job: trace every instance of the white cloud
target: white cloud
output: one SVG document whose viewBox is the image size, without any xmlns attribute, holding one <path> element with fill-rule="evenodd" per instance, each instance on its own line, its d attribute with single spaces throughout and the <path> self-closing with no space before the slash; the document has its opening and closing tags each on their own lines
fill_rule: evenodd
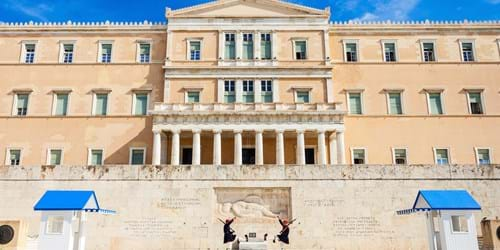
<svg viewBox="0 0 500 250">
<path fill-rule="evenodd" d="M 46 15 L 54 10 L 53 9 L 52 7 L 48 5 L 43 3 L 33 4 L 29 4 L 24 1 L 18 0 L 7 0 L 3 5 L 4 10 L 5 9 L 9 9 L 13 11 L 19 12 L 24 15 L 37 19 L 37 21 L 47 21 L 47 19 Z"/>
<path fill-rule="evenodd" d="M 361 21 L 384 20 L 405 20 L 409 19 L 409 14 L 413 11 L 420 1 L 421 0 L 375 0 L 374 4 L 374 10 L 365 13 L 361 16 L 353 20 L 357 21 Z M 500 1 L 500 0 L 488 0 L 491 1 Z"/>
</svg>

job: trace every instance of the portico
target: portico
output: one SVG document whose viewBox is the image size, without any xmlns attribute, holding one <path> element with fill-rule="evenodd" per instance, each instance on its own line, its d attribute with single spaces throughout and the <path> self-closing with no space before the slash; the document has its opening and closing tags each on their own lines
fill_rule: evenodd
<svg viewBox="0 0 500 250">
<path fill-rule="evenodd" d="M 335 104 L 292 104 L 288 105 L 278 104 L 167 104 L 156 104 L 155 109 L 153 148 L 153 165 L 168 164 L 174 165 L 227 164 L 239 165 L 290 164 L 298 164 L 303 165 L 311 161 L 318 165 L 335 164 L 345 164 L 344 135 L 344 126 L 342 120 L 342 112 L 335 110 Z M 180 159 L 186 160 L 186 155 L 181 155 L 184 148 L 188 148 L 191 158 L 184 162 Z M 161 159 L 162 151 L 167 151 L 170 161 Z M 248 153 L 252 159 L 247 161 Z"/>
</svg>

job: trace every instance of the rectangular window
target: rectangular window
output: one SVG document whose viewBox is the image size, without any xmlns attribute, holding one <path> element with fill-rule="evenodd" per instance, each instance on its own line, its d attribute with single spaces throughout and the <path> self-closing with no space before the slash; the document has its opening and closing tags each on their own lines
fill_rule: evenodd
<svg viewBox="0 0 500 250">
<path fill-rule="evenodd" d="M 63 55 L 62 62 L 68 64 L 73 63 L 74 48 L 74 44 L 63 44 Z"/>
<path fill-rule="evenodd" d="M 188 91 L 187 94 L 187 102 L 190 103 L 199 103 L 200 101 L 200 92 L 198 91 Z"/>
<path fill-rule="evenodd" d="M 181 165 L 192 165 L 192 148 L 184 147 L 182 149 Z"/>
<path fill-rule="evenodd" d="M 436 164 L 441 165 L 448 165 L 449 163 L 449 154 L 448 149 L 435 149 L 435 152 Z"/>
<path fill-rule="evenodd" d="M 463 61 L 466 62 L 471 62 L 475 61 L 474 50 L 474 44 L 471 42 L 461 42 L 462 53 Z"/>
<path fill-rule="evenodd" d="M 233 33 L 227 33 L 229 34 L 225 34 L 225 50 L 224 59 L 228 60 L 232 60 L 236 59 L 235 37 L 235 34 Z"/>
<path fill-rule="evenodd" d="M 224 83 L 224 102 L 227 103 L 233 103 L 236 101 L 235 90 L 235 81 L 233 80 L 225 80 Z"/>
<path fill-rule="evenodd" d="M 25 53 L 25 57 L 24 62 L 28 64 L 30 64 L 34 63 L 35 57 L 36 44 L 24 44 Z"/>
<path fill-rule="evenodd" d="M 481 92 L 468 92 L 468 96 L 470 112 L 472 114 L 482 114 L 484 113 L 482 103 Z"/>
<path fill-rule="evenodd" d="M 139 58 L 139 62 L 142 63 L 149 63 L 151 58 L 151 44 L 147 43 L 141 43 L 139 46 L 139 53 L 140 51 Z"/>
<path fill-rule="evenodd" d="M 264 60 L 271 60 L 272 58 L 272 49 L 271 34 L 267 33 L 265 34 L 261 34 L 261 59 Z"/>
<path fill-rule="evenodd" d="M 348 93 L 349 105 L 349 113 L 351 114 L 360 115 L 363 113 L 362 106 L 361 93 Z"/>
<path fill-rule="evenodd" d="M 477 163 L 480 165 L 487 165 L 491 164 L 490 153 L 490 149 L 480 148 L 476 150 L 477 158 Z"/>
<path fill-rule="evenodd" d="M 101 44 L 101 63 L 111 63 L 112 55 L 112 44 Z"/>
<path fill-rule="evenodd" d="M 248 103 L 253 103 L 254 101 L 254 81 L 252 80 L 243 80 L 243 102 Z"/>
<path fill-rule="evenodd" d="M 46 234 L 63 234 L 64 222 L 64 217 L 62 216 L 50 216 L 47 218 L 46 227 Z"/>
<path fill-rule="evenodd" d="M 315 154 L 316 156 L 315 148 L 311 147 L 312 148 L 305 148 L 305 164 L 308 165 L 314 165 L 315 163 Z"/>
<path fill-rule="evenodd" d="M 358 60 L 357 43 L 345 43 L 345 58 L 347 62 L 357 62 Z"/>
<path fill-rule="evenodd" d="M 16 94 L 16 114 L 19 116 L 26 116 L 28 111 L 28 108 L 29 94 Z"/>
<path fill-rule="evenodd" d="M 89 164 L 94 166 L 103 165 L 103 150 L 99 149 L 94 149 L 90 150 L 90 160 Z"/>
<path fill-rule="evenodd" d="M 394 155 L 394 164 L 401 165 L 406 165 L 407 163 L 407 154 L 406 149 L 394 149 L 393 153 Z"/>
<path fill-rule="evenodd" d="M 58 149 L 51 149 L 49 152 L 49 165 L 61 165 L 62 163 L 62 150 Z"/>
<path fill-rule="evenodd" d="M 189 41 L 189 54 L 190 60 L 194 61 L 198 61 L 201 60 L 201 41 Z"/>
<path fill-rule="evenodd" d="M 130 152 L 130 164 L 133 165 L 141 165 L 145 164 L 145 149 L 131 149 Z"/>
<path fill-rule="evenodd" d="M 254 165 L 255 163 L 255 148 L 251 148 L 245 147 L 246 148 L 242 148 L 242 164 L 245 165 Z"/>
<path fill-rule="evenodd" d="M 426 62 L 432 62 L 436 61 L 435 52 L 435 44 L 431 42 L 424 42 L 422 44 L 423 60 Z"/>
<path fill-rule="evenodd" d="M 12 166 L 16 166 L 20 165 L 21 159 L 21 150 L 19 149 L 9 149 L 8 152 L 8 160 L 7 164 Z"/>
<path fill-rule="evenodd" d="M 56 102 L 54 115 L 59 116 L 66 116 L 68 112 L 69 94 L 65 93 L 56 93 Z"/>
<path fill-rule="evenodd" d="M 255 57 L 253 55 L 254 49 L 253 34 L 249 33 L 245 33 L 244 35 L 243 33 L 243 59 L 246 60 L 251 60 Z"/>
<path fill-rule="evenodd" d="M 394 93 L 388 93 L 389 109 L 389 114 L 394 115 L 398 115 L 403 114 L 402 109 L 402 103 L 401 98 L 402 94 L 398 92 L 399 93 Z"/>
<path fill-rule="evenodd" d="M 454 215 L 456 216 L 451 216 L 452 228 L 453 233 L 466 233 L 469 231 L 468 228 L 468 221 L 466 217 L 464 216 L 458 216 Z"/>
<path fill-rule="evenodd" d="M 94 114 L 97 115 L 107 115 L 107 114 L 108 94 L 102 93 L 104 94 L 95 94 L 95 107 Z"/>
<path fill-rule="evenodd" d="M 147 113 L 148 108 L 149 94 L 147 93 L 135 93 L 135 100 L 134 115 L 146 115 Z"/>
<path fill-rule="evenodd" d="M 366 162 L 365 149 L 353 149 L 352 152 L 352 158 L 353 164 L 366 164 Z"/>
<path fill-rule="evenodd" d="M 303 60 L 307 59 L 307 50 L 306 41 L 296 41 L 294 42 L 295 50 L 295 59 L 298 60 Z"/>
<path fill-rule="evenodd" d="M 384 58 L 386 62 L 396 62 L 397 60 L 396 48 L 396 44 L 392 42 L 385 42 L 383 43 L 384 51 Z"/>
<path fill-rule="evenodd" d="M 273 101 L 273 94 L 272 81 L 270 80 L 262 80 L 261 83 L 261 99 L 263 103 L 272 103 Z"/>
<path fill-rule="evenodd" d="M 299 90 L 297 91 L 296 92 L 296 103 L 309 103 L 310 101 L 310 93 L 309 91 Z"/>
<path fill-rule="evenodd" d="M 429 109 L 429 113 L 432 115 L 440 115 L 444 113 L 443 110 L 441 97 L 441 93 L 428 93 Z"/>
</svg>

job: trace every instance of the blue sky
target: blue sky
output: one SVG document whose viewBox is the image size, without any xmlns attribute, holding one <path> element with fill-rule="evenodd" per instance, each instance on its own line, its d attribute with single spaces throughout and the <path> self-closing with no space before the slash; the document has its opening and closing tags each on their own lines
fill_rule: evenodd
<svg viewBox="0 0 500 250">
<path fill-rule="evenodd" d="M 175 9 L 206 2 L 211 0 L 86 0 L 0 0 L 0 21 L 9 22 L 42 21 L 103 21 L 107 20 L 114 21 L 165 21 L 164 12 L 166 6 Z M 500 20 L 500 0 L 287 0 L 294 3 L 305 4 L 312 7 L 323 8 L 330 5 L 332 9 L 332 20 L 465 20 Z"/>
</svg>

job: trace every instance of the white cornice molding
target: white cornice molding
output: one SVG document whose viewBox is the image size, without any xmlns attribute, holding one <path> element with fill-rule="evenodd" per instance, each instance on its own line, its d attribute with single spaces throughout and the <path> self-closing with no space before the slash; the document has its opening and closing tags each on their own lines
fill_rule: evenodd
<svg viewBox="0 0 500 250">
<path fill-rule="evenodd" d="M 147 21 L 139 22 L 113 22 L 109 21 L 101 22 L 74 22 L 70 21 L 64 22 L 35 22 L 32 21 L 28 22 L 0 22 L 0 32 L 31 31 L 54 31 L 58 32 L 69 31 L 137 31 L 151 31 L 166 30 L 167 26 L 166 22 L 151 22 Z"/>
<path fill-rule="evenodd" d="M 313 67 L 309 68 L 277 68 L 273 67 L 265 68 L 246 68 L 228 67 L 226 68 L 165 68 L 165 78 L 171 79 L 176 78 L 213 78 L 224 79 L 222 78 L 231 79 L 252 79 L 257 78 L 261 79 L 268 78 L 323 78 L 321 79 L 332 78 L 332 69 L 327 67 L 323 68 L 317 68 Z"/>
</svg>

